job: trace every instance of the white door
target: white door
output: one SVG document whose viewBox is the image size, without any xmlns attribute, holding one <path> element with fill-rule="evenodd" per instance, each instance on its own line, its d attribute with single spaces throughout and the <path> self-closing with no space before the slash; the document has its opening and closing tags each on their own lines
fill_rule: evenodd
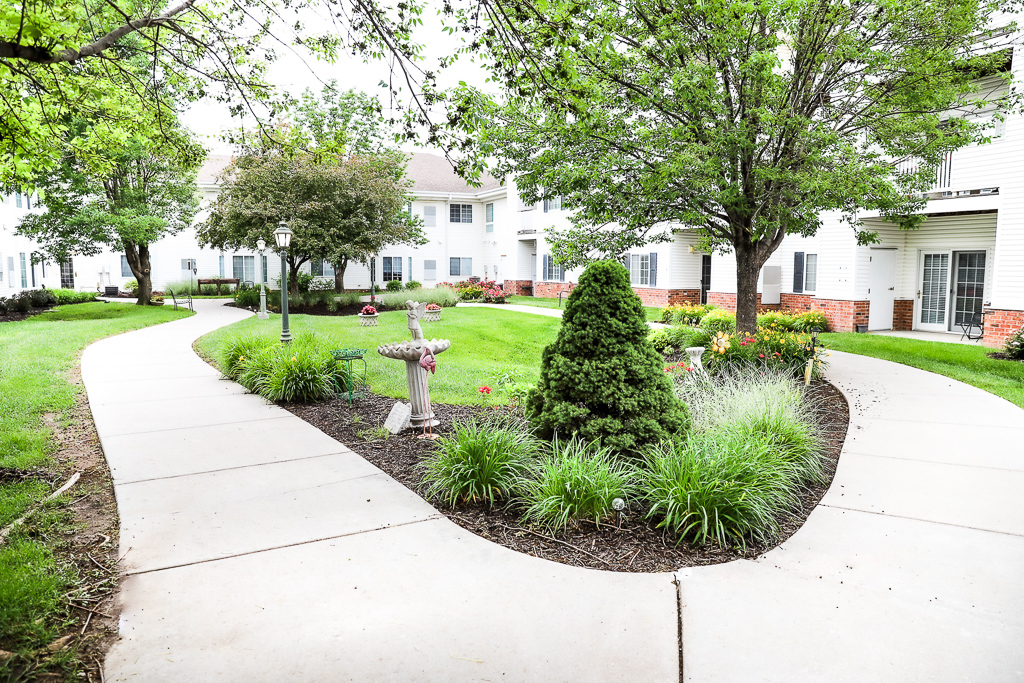
<svg viewBox="0 0 1024 683">
<path fill-rule="evenodd" d="M 868 330 L 891 330 L 893 326 L 893 315 L 895 291 L 895 279 L 896 251 L 889 249 L 872 249 L 869 267 L 869 313 Z"/>
<path fill-rule="evenodd" d="M 535 287 L 537 280 L 537 253 L 531 253 L 531 279 Z"/>
<path fill-rule="evenodd" d="M 917 316 L 915 328 L 925 331 L 948 332 L 951 252 L 921 253 L 920 271 L 921 275 Z"/>
</svg>

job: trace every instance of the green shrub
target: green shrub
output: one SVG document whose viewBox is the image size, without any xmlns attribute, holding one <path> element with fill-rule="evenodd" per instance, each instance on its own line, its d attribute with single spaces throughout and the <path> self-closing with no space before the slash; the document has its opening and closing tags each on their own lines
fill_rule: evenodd
<svg viewBox="0 0 1024 683">
<path fill-rule="evenodd" d="M 218 286 L 211 284 L 206 284 L 201 286 L 200 290 L 202 295 L 207 296 L 213 296 L 218 294 Z"/>
<path fill-rule="evenodd" d="M 343 292 L 341 293 L 333 293 L 331 298 L 327 302 L 328 310 L 335 312 L 342 308 L 361 303 L 361 295 L 357 292 Z"/>
<path fill-rule="evenodd" d="M 392 280 L 387 282 L 386 286 L 386 290 L 390 292 L 400 291 L 403 289 L 403 285 L 401 281 L 396 280 Z"/>
<path fill-rule="evenodd" d="M 334 291 L 335 283 L 334 278 L 330 277 L 314 276 L 309 285 L 309 291 L 332 292 Z"/>
<path fill-rule="evenodd" d="M 27 296 L 32 306 L 39 308 L 44 308 L 56 305 L 57 299 L 50 289 L 33 289 L 22 293 Z"/>
<path fill-rule="evenodd" d="M 640 485 L 647 502 L 647 518 L 658 520 L 658 526 L 701 545 L 713 542 L 724 548 L 734 544 L 745 546 L 747 539 L 763 542 L 775 540 L 780 534 L 780 519 L 798 504 L 794 469 L 778 457 L 778 451 L 764 442 L 745 439 L 730 431 L 704 432 L 694 430 L 685 438 L 666 441 L 648 450 L 639 477 Z"/>
<path fill-rule="evenodd" d="M 705 331 L 731 333 L 736 331 L 736 317 L 734 313 L 721 309 L 715 309 L 707 313 L 701 320 L 700 325 Z"/>
<path fill-rule="evenodd" d="M 410 290 L 422 289 L 422 283 L 412 280 L 405 283 L 405 289 Z"/>
<path fill-rule="evenodd" d="M 18 313 L 28 313 L 32 306 L 31 298 L 27 291 L 13 296 L 9 300 L 9 308 Z"/>
<path fill-rule="evenodd" d="M 455 306 L 459 300 L 459 295 L 457 291 L 449 287 L 439 287 L 429 289 L 421 289 L 399 292 L 384 292 L 378 298 L 380 308 L 392 310 L 404 309 L 406 300 L 413 300 L 423 303 L 434 303 L 443 307 Z"/>
<path fill-rule="evenodd" d="M 7 315 L 9 308 L 9 300 L 5 297 L 0 297 L 0 315 Z"/>
<path fill-rule="evenodd" d="M 709 335 L 700 329 L 682 325 L 675 325 L 670 327 L 652 331 L 648 334 L 648 339 L 656 350 L 663 353 L 669 352 L 669 349 L 679 351 L 692 346 L 704 346 Z"/>
<path fill-rule="evenodd" d="M 164 287 L 164 292 L 169 295 L 173 291 L 174 294 L 180 296 L 186 294 L 199 295 L 198 287 L 194 280 L 192 281 L 179 281 L 167 283 Z"/>
<path fill-rule="evenodd" d="M 308 334 L 299 336 L 287 345 L 282 345 L 267 337 L 253 337 L 228 341 L 221 353 L 220 366 L 225 375 L 236 378 L 243 386 L 271 401 L 290 402 L 312 402 L 331 398 L 339 386 L 347 386 L 348 378 L 344 369 L 335 362 L 329 350 L 338 346 L 335 342 Z"/>
<path fill-rule="evenodd" d="M 571 524 L 587 519 L 597 524 L 614 516 L 613 500 L 619 498 L 628 503 L 634 496 L 634 470 L 627 464 L 618 462 L 609 448 L 585 443 L 580 439 L 574 438 L 567 441 L 554 440 L 550 454 L 540 460 L 531 476 L 524 484 L 524 497 L 527 504 L 524 520 L 552 529 L 564 529 Z"/>
<path fill-rule="evenodd" d="M 674 396 L 670 379 L 664 374 L 662 358 L 647 340 L 646 314 L 639 298 L 630 287 L 628 270 L 616 261 L 600 261 L 588 266 L 568 298 L 557 339 L 543 351 L 540 382 L 527 401 L 526 414 L 542 436 L 548 438 L 556 434 L 565 439 L 577 435 L 587 441 L 600 440 L 603 445 L 619 451 L 633 451 L 684 430 L 687 422 L 685 407 Z"/>
<path fill-rule="evenodd" d="M 1006 340 L 1005 351 L 1006 355 L 1012 359 L 1024 360 L 1024 326 L 1012 335 Z"/>
<path fill-rule="evenodd" d="M 522 478 L 538 454 L 539 444 L 531 432 L 510 422 L 486 422 L 454 420 L 452 435 L 444 437 L 439 441 L 437 450 L 420 464 L 428 498 L 438 498 L 451 505 L 461 501 L 479 501 L 491 505 L 498 501 L 512 497 L 518 492 Z"/>
<path fill-rule="evenodd" d="M 252 359 L 260 352 L 281 342 L 272 336 L 254 333 L 228 338 L 220 348 L 217 360 L 219 370 L 227 377 L 237 380 L 242 369 L 241 363 L 248 359 Z"/>
<path fill-rule="evenodd" d="M 757 323 L 758 327 L 775 327 L 782 330 L 795 330 L 796 317 L 790 314 L 779 311 L 767 311 L 757 317 Z"/>
<path fill-rule="evenodd" d="M 134 296 L 137 295 L 139 285 L 137 279 L 131 279 L 125 282 L 123 289 L 127 291 Z"/>
<path fill-rule="evenodd" d="M 695 325 L 699 324 L 705 315 L 716 307 L 710 304 L 671 304 L 661 309 L 661 322 L 666 324 L 681 325 Z"/>
<path fill-rule="evenodd" d="M 58 304 L 63 305 L 89 302 L 95 300 L 96 296 L 96 292 L 81 292 L 70 289 L 52 289 L 51 291 L 55 297 Z"/>
<path fill-rule="evenodd" d="M 822 332 L 827 332 L 830 328 L 829 319 L 820 311 L 809 311 L 799 314 L 794 317 L 793 329 L 802 332 L 811 332 L 813 327 L 817 327 Z"/>
</svg>

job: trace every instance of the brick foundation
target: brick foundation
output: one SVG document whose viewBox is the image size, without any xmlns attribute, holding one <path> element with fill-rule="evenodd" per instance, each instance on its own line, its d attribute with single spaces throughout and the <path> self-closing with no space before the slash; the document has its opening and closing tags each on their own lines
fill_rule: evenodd
<svg viewBox="0 0 1024 683">
<path fill-rule="evenodd" d="M 911 298 L 910 300 L 898 300 L 894 301 L 892 328 L 893 331 L 911 331 L 913 328 L 913 322 L 914 302 Z"/>
<path fill-rule="evenodd" d="M 823 299 L 810 295 L 782 293 L 780 297 L 781 303 L 777 305 L 762 305 L 760 292 L 757 297 L 759 311 L 770 310 L 782 310 L 798 312 L 815 311 L 822 311 L 828 319 L 832 330 L 840 332 L 850 332 L 855 330 L 858 324 L 867 325 L 868 321 L 869 301 L 859 301 Z M 734 312 L 736 307 L 736 295 L 732 293 L 708 292 L 708 303 Z"/>
<path fill-rule="evenodd" d="M 1024 325 L 1024 311 L 1020 310 L 994 309 L 985 308 L 984 313 L 984 333 L 982 341 L 986 346 L 995 347 L 1004 347 L 1007 339 Z"/>
<path fill-rule="evenodd" d="M 632 290 L 638 295 L 645 306 L 654 307 L 661 307 L 671 304 L 698 304 L 700 300 L 700 289 L 663 289 L 636 287 Z M 557 282 L 537 282 L 534 288 L 533 296 L 557 298 L 560 291 L 571 291 L 578 283 Z M 509 291 L 509 283 L 518 281 L 506 281 L 505 289 Z"/>
<path fill-rule="evenodd" d="M 560 282 L 537 282 L 534 287 L 534 296 L 552 298 L 557 298 L 560 292 L 570 292 L 577 286 L 576 283 Z"/>
<path fill-rule="evenodd" d="M 503 289 L 507 294 L 512 295 L 533 296 L 532 286 L 533 284 L 531 280 L 503 280 Z"/>
</svg>

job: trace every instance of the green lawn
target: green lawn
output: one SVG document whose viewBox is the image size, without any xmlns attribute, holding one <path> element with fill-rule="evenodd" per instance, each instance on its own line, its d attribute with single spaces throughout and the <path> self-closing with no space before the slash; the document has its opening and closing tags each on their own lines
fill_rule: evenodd
<svg viewBox="0 0 1024 683">
<path fill-rule="evenodd" d="M 557 298 L 544 297 L 522 296 L 515 295 L 506 298 L 507 303 L 512 304 L 533 306 L 556 309 L 565 307 L 565 300 L 569 297 L 563 297 L 560 307 Z M 661 308 L 657 307 L 644 307 L 648 321 L 660 322 L 661 318 Z"/>
<path fill-rule="evenodd" d="M 495 384 L 496 373 L 508 373 L 525 382 L 535 383 L 539 378 L 540 359 L 543 348 L 555 339 L 561 323 L 559 319 L 494 309 L 454 307 L 444 309 L 441 322 L 421 322 L 425 337 L 450 339 L 452 347 L 438 356 L 438 372 L 430 377 L 431 398 L 439 403 L 470 404 L 480 401 L 479 386 Z M 366 349 L 367 377 L 371 389 L 376 393 L 397 398 L 407 398 L 407 383 L 404 362 L 384 358 L 375 351 L 380 344 L 410 340 L 405 312 L 381 312 L 378 327 L 360 327 L 357 316 L 325 316 L 291 315 L 290 325 L 293 336 L 303 332 L 313 332 L 330 337 L 337 348 L 356 347 Z M 280 333 L 280 317 L 274 314 L 269 321 L 260 321 L 253 317 L 206 335 L 199 341 L 199 349 L 207 357 L 216 358 L 221 342 L 230 335 L 259 331 L 275 335 Z M 493 395 L 488 401 L 494 403 L 501 399 Z"/>
<path fill-rule="evenodd" d="M 977 387 L 1004 398 L 1024 408 L 1024 363 L 987 358 L 987 354 L 995 349 L 979 346 L 918 340 L 882 335 L 846 333 L 834 333 L 821 336 L 830 349 L 874 357 L 907 365 L 943 375 Z"/>
<path fill-rule="evenodd" d="M 55 414 L 57 421 L 65 421 L 80 389 L 69 382 L 68 375 L 85 346 L 96 339 L 191 315 L 168 307 L 141 307 L 129 304 L 95 302 L 63 306 L 23 321 L 0 323 L 0 468 L 55 468 L 50 456 L 52 447 L 51 433 L 42 420 L 45 414 Z M 25 653 L 51 642 L 67 620 L 67 605 L 63 595 L 74 578 L 74 571 L 55 560 L 52 549 L 62 535 L 48 530 L 58 517 L 62 501 L 48 502 L 47 513 L 37 513 L 12 533 L 0 549 L 0 649 Z M 0 478 L 0 529 L 23 514 L 37 501 L 51 491 L 42 481 L 6 482 Z M 0 679 L 10 672 L 0 659 Z"/>
</svg>

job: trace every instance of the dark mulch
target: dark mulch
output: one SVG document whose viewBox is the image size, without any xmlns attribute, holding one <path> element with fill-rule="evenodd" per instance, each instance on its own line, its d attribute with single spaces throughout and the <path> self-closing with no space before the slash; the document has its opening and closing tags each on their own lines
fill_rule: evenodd
<svg viewBox="0 0 1024 683">
<path fill-rule="evenodd" d="M 998 360 L 1004 360 L 1012 362 L 1019 362 L 1024 363 L 1024 358 L 1011 358 L 1008 354 L 1000 352 L 986 354 L 987 357 Z"/>
<path fill-rule="evenodd" d="M 53 307 L 43 307 L 37 308 L 33 307 L 26 313 L 11 311 L 4 315 L 0 315 L 0 323 L 9 322 L 15 322 L 22 321 L 28 318 L 45 312 L 51 309 Z"/>
<path fill-rule="evenodd" d="M 637 572 L 671 571 L 681 567 L 714 564 L 741 558 L 755 558 L 772 546 L 754 545 L 744 548 L 696 547 L 666 535 L 633 511 L 616 525 L 586 525 L 553 534 L 520 524 L 518 511 L 506 508 L 488 509 L 482 505 L 466 505 L 452 509 L 433 500 L 438 509 L 456 523 L 475 534 L 517 551 L 570 565 L 618 571 Z M 343 443 L 415 492 L 420 493 L 421 476 L 415 467 L 435 448 L 431 441 L 416 438 L 412 430 L 384 439 L 379 438 L 379 430 L 396 400 L 371 394 L 350 407 L 343 398 L 312 405 L 286 405 L 288 410 Z M 801 509 L 783 523 L 783 541 L 799 528 L 831 484 L 849 423 L 849 408 L 841 392 L 827 382 L 815 381 L 808 392 L 826 440 L 829 475 L 827 483 L 808 490 L 803 495 Z M 443 435 L 451 433 L 452 420 L 497 412 L 494 408 L 435 404 L 434 409 L 441 424 L 433 432 Z"/>
</svg>

